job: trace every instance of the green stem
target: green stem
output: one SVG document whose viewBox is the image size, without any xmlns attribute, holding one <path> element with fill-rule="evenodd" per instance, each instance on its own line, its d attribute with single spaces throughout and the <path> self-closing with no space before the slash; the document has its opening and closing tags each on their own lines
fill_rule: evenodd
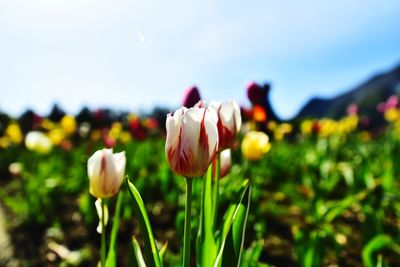
<svg viewBox="0 0 400 267">
<path fill-rule="evenodd" d="M 104 220 L 105 216 L 105 203 L 104 199 L 101 199 L 102 218 L 101 219 L 101 227 L 102 231 L 101 236 L 101 266 L 104 267 L 105 267 L 106 259 L 106 241 L 105 224 Z"/>
<path fill-rule="evenodd" d="M 221 159 L 219 151 L 217 154 L 216 175 L 214 178 L 214 182 L 213 199 L 213 223 L 213 229 L 216 229 L 217 225 L 216 226 L 217 220 L 218 211 L 219 191 L 219 184 L 221 164 Z"/>
<path fill-rule="evenodd" d="M 106 263 L 108 267 L 109 261 L 111 265 L 115 266 L 116 262 L 116 253 L 117 239 L 119 226 L 120 222 L 121 210 L 123 195 L 122 189 L 118 194 L 116 205 L 115 212 L 113 219 L 113 223 L 112 227 L 110 240 L 109 243 L 109 247 L 106 259 Z"/>
<path fill-rule="evenodd" d="M 192 182 L 191 178 L 186 178 L 186 199 L 185 214 L 184 235 L 184 240 L 183 261 L 183 267 L 189 267 L 190 265 L 190 240 L 191 220 L 191 211 L 192 191 Z"/>
</svg>

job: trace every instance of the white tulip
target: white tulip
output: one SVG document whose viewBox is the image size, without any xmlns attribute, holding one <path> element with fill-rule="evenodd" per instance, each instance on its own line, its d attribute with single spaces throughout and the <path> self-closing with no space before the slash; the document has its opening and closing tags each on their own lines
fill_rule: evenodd
<svg viewBox="0 0 400 267">
<path fill-rule="evenodd" d="M 112 149 L 103 149 L 95 152 L 89 159 L 87 165 L 87 169 L 90 182 L 90 193 L 94 196 L 98 198 L 105 198 L 113 196 L 118 192 L 124 177 L 125 171 L 126 160 L 125 156 L 125 152 L 113 153 Z"/>
<path fill-rule="evenodd" d="M 26 147 L 30 150 L 45 154 L 50 152 L 52 148 L 52 144 L 50 139 L 43 133 L 38 131 L 31 131 L 26 135 L 25 142 Z"/>
</svg>

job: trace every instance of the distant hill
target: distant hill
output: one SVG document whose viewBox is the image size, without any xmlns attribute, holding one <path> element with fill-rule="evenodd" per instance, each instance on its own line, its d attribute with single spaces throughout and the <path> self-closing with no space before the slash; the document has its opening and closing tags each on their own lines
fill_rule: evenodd
<svg viewBox="0 0 400 267">
<path fill-rule="evenodd" d="M 296 118 L 304 118 L 308 117 L 317 118 L 328 117 L 337 119 L 345 115 L 348 106 L 353 103 L 358 104 L 360 115 L 367 115 L 371 121 L 377 121 L 382 119 L 382 116 L 378 113 L 376 108 L 378 103 L 381 102 L 386 101 L 388 97 L 395 94 L 400 95 L 400 65 L 395 68 L 385 73 L 382 73 L 377 75 L 353 89 L 345 93 L 332 98 L 313 98 L 301 109 Z"/>
</svg>

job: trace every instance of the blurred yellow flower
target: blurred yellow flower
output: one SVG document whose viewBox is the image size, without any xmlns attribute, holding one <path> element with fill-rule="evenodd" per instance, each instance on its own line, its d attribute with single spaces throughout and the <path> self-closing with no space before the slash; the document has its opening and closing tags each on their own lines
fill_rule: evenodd
<svg viewBox="0 0 400 267">
<path fill-rule="evenodd" d="M 69 115 L 65 115 L 61 120 L 60 123 L 61 127 L 66 135 L 68 136 L 73 134 L 75 133 L 77 128 L 77 124 L 75 119 L 73 116 Z"/>
<path fill-rule="evenodd" d="M 112 125 L 110 130 L 108 134 L 111 138 L 115 139 L 119 139 L 117 138 L 119 137 L 122 130 L 122 124 L 119 122 L 114 122 Z"/>
<path fill-rule="evenodd" d="M 394 107 L 390 108 L 384 113 L 384 115 L 385 119 L 389 122 L 393 122 L 400 119 L 400 110 Z"/>
<path fill-rule="evenodd" d="M 61 142 L 65 139 L 65 135 L 64 131 L 60 128 L 58 128 L 51 130 L 48 134 L 48 136 L 50 139 L 52 143 L 52 144 L 57 145 L 61 144 Z"/>
<path fill-rule="evenodd" d="M 101 136 L 102 137 L 101 131 L 97 129 L 96 129 L 92 131 L 90 135 L 90 138 L 92 141 L 96 141 L 100 140 Z"/>
<path fill-rule="evenodd" d="M 120 139 L 121 143 L 126 144 L 130 142 L 132 138 L 130 133 L 127 131 L 122 131 L 119 137 L 119 141 Z"/>
<path fill-rule="evenodd" d="M 12 123 L 6 128 L 5 133 L 6 135 L 9 139 L 11 143 L 15 144 L 19 144 L 21 143 L 23 139 L 23 135 L 19 126 L 15 123 Z"/>
<path fill-rule="evenodd" d="M 311 120 L 305 120 L 301 123 L 300 127 L 301 129 L 301 133 L 304 135 L 310 135 L 312 132 L 314 122 Z"/>
<path fill-rule="evenodd" d="M 276 121 L 269 121 L 267 124 L 267 128 L 272 131 L 275 129 L 276 129 L 277 125 Z"/>
<path fill-rule="evenodd" d="M 284 133 L 291 133 L 293 129 L 292 125 L 289 123 L 282 123 L 280 126 L 280 127 Z"/>
<path fill-rule="evenodd" d="M 340 134 L 347 134 L 357 129 L 358 123 L 358 116 L 356 115 L 350 115 L 345 117 L 344 117 L 338 122 L 337 127 L 337 132 Z"/>
<path fill-rule="evenodd" d="M 268 135 L 263 132 L 255 131 L 251 131 L 247 133 L 246 134 L 242 142 L 241 148 L 243 156 L 248 159 L 251 160 L 258 160 L 262 158 L 264 154 L 265 154 L 270 150 L 271 146 Z"/>
<path fill-rule="evenodd" d="M 274 132 L 274 138 L 277 140 L 281 140 L 285 137 L 284 136 L 292 132 L 292 125 L 288 123 L 283 123 L 276 126 Z"/>
<path fill-rule="evenodd" d="M 0 148 L 6 148 L 10 146 L 10 141 L 8 137 L 1 137 L 0 140 Z"/>
<path fill-rule="evenodd" d="M 48 119 L 44 119 L 42 122 L 42 125 L 41 125 L 44 129 L 49 130 L 55 129 L 58 126 L 55 123 Z"/>
<path fill-rule="evenodd" d="M 322 137 L 327 137 L 337 132 L 338 127 L 338 123 L 331 119 L 325 118 L 320 120 L 320 130 L 319 135 Z"/>
</svg>

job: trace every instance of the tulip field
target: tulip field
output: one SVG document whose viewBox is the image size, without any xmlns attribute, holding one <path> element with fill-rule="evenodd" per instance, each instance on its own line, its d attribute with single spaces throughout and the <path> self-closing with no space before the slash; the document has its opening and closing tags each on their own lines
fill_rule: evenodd
<svg viewBox="0 0 400 267">
<path fill-rule="evenodd" d="M 126 114 L 106 121 L 100 111 L 90 111 L 87 118 L 63 114 L 60 118 L 34 117 L 28 122 L 11 118 L 0 118 L 0 202 L 10 257 L 0 256 L 0 266 L 268 266 L 299 266 L 303 267 L 326 266 L 400 266 L 400 109 L 398 103 L 381 113 L 385 125 L 375 130 L 362 125 L 362 115 L 353 112 L 340 119 L 304 119 L 287 122 L 271 120 L 256 107 L 249 112 L 242 109 L 233 101 L 197 104 L 193 107 L 172 110 L 159 118 Z"/>
</svg>

